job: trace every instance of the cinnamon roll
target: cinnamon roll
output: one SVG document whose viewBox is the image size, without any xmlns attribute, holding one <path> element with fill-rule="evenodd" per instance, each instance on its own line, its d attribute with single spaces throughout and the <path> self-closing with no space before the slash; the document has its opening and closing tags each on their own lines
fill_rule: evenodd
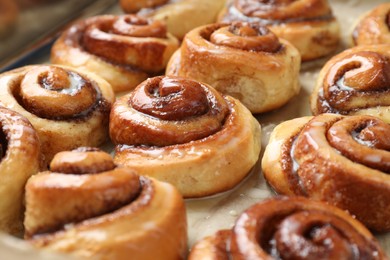
<svg viewBox="0 0 390 260">
<path fill-rule="evenodd" d="M 117 164 L 124 165 L 136 170 L 139 174 L 153 177 L 170 183 L 177 187 L 184 197 L 202 197 L 229 190 L 235 186 L 246 177 L 258 159 L 260 148 L 260 125 L 250 112 L 237 100 L 228 96 L 223 96 L 211 87 L 203 83 L 184 78 L 167 76 L 151 78 L 142 83 L 131 93 L 119 99 L 114 103 L 110 116 L 110 138 L 116 146 L 114 159 Z"/>
<path fill-rule="evenodd" d="M 353 44 L 356 45 L 386 44 L 390 44 L 390 3 L 384 3 L 379 5 L 375 8 L 361 17 L 358 21 L 353 31 L 352 36 Z"/>
<path fill-rule="evenodd" d="M 266 28 L 257 23 L 234 22 L 230 24 L 212 24 L 194 29 L 186 35 L 180 48 L 172 57 L 167 66 L 166 74 L 188 77 L 209 84 L 221 92 L 239 99 L 252 113 L 261 113 L 277 108 L 283 105 L 299 92 L 300 86 L 299 82 L 300 56 L 296 48 L 286 41 L 278 38 Z"/>
<path fill-rule="evenodd" d="M 0 104 L 18 112 L 27 118 L 37 131 L 42 145 L 42 150 L 47 164 L 57 152 L 73 149 L 80 146 L 99 146 L 108 139 L 108 124 L 110 108 L 114 100 L 114 94 L 110 86 L 107 82 L 96 75 L 67 67 L 43 65 L 27 66 L 4 73 L 0 75 Z"/>
<path fill-rule="evenodd" d="M 332 13 L 331 8 L 327 0 L 277 0 L 273 1 L 259 0 L 230 0 L 224 9 L 220 13 L 219 21 L 225 22 L 238 21 L 255 21 L 267 26 L 279 37 L 291 42 L 299 51 L 302 57 L 302 61 L 306 61 L 311 60 L 328 55 L 337 49 L 340 39 L 338 22 Z"/>
<path fill-rule="evenodd" d="M 289 198 L 285 197 L 278 197 L 255 204 L 245 211 L 239 216 L 232 229 L 220 231 L 214 235 L 207 237 L 200 241 L 192 248 L 189 260 L 206 259 L 214 260 L 231 259 L 388 259 L 372 234 L 360 223 L 347 213 L 335 207 L 319 202 L 309 200 L 302 197 Z"/>
<path fill-rule="evenodd" d="M 1 128 L 0 135 L 0 198 L 0 230 L 15 235 L 21 235 L 23 228 L 23 216 L 24 208 L 23 204 L 24 192 L 24 187 L 27 180 L 31 175 L 39 172 L 42 161 L 39 140 L 36 132 L 28 120 L 21 115 L 4 107 L 0 107 L 0 124 Z"/>
<path fill-rule="evenodd" d="M 150 17 L 156 20 L 163 21 L 167 24 L 168 31 L 180 39 L 183 39 L 186 33 L 197 27 L 215 22 L 219 12 L 223 7 L 226 0 L 212 0 L 214 1 L 206 0 L 143 0 L 139 1 L 129 0 L 120 0 L 120 4 L 123 10 L 127 13 L 136 13 L 142 16 Z"/>
<path fill-rule="evenodd" d="M 347 210 L 369 228 L 378 231 L 390 231 L 390 125 L 376 117 L 362 115 L 345 117 L 341 115 L 331 114 L 322 114 L 315 117 L 303 117 L 284 122 L 276 127 L 271 135 L 269 143 L 266 148 L 262 162 L 263 173 L 268 182 L 278 193 L 288 195 L 300 195 L 327 202 L 343 209 Z"/>
<path fill-rule="evenodd" d="M 134 15 L 102 15 L 79 21 L 65 31 L 53 46 L 51 53 L 51 63 L 60 64 L 88 70 L 97 74 L 109 82 L 115 92 L 131 90 L 148 77 L 159 74 L 163 72 L 170 57 L 179 46 L 178 40 L 168 32 L 163 22 L 139 17 Z"/>
<path fill-rule="evenodd" d="M 28 180 L 26 187 L 26 200 L 25 237 L 33 246 L 47 250 L 69 254 L 78 258 L 111 259 L 126 259 L 130 257 L 134 259 L 184 259 L 186 248 L 186 214 L 183 200 L 175 188 L 169 184 L 138 176 L 132 170 L 116 166 L 109 155 L 95 148 L 87 148 L 83 147 L 71 152 L 62 152 L 56 155 L 50 165 L 50 171 L 39 173 Z"/>
<path fill-rule="evenodd" d="M 335 56 L 327 62 L 320 72 L 316 86 L 311 95 L 311 110 L 314 115 L 322 113 L 336 113 L 345 115 L 364 114 L 373 115 L 381 118 L 390 124 L 390 113 L 388 112 L 390 108 L 390 45 L 372 45 L 370 46 L 358 46 L 347 50 Z"/>
</svg>

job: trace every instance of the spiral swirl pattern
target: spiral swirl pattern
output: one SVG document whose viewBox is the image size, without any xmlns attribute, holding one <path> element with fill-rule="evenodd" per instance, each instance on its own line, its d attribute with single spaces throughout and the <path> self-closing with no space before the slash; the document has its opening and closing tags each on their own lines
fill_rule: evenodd
<svg viewBox="0 0 390 260">
<path fill-rule="evenodd" d="M 166 25 L 162 22 L 140 17 L 135 15 L 105 15 L 94 17 L 78 22 L 66 31 L 62 35 L 53 46 L 51 58 L 51 62 L 89 70 L 99 74 L 110 83 L 116 92 L 133 89 L 135 86 L 148 77 L 160 73 L 164 69 L 170 57 L 178 47 L 178 40 L 167 32 Z"/>
<path fill-rule="evenodd" d="M 265 153 L 263 160 L 263 170 L 266 178 L 274 189 L 281 194 L 294 195 L 301 195 L 322 200 L 347 210 L 370 228 L 379 231 L 385 231 L 390 229 L 389 215 L 390 187 L 389 169 L 390 155 L 389 136 L 390 126 L 378 118 L 370 116 L 353 116 L 347 117 L 331 114 L 323 114 L 313 118 L 302 118 L 289 121 L 280 125 L 275 129 Z M 282 127 L 292 130 L 289 134 Z M 372 200 L 376 200 L 379 204 L 373 204 Z M 370 212 L 376 212 L 375 216 Z"/>
<path fill-rule="evenodd" d="M 114 161 L 118 164 L 126 166 L 136 170 L 139 174 L 149 176 L 173 184 L 185 198 L 203 197 L 229 190 L 239 183 L 250 171 L 257 161 L 260 150 L 260 128 L 259 124 L 249 111 L 237 100 L 229 96 L 222 95 L 209 85 L 191 79 L 171 76 L 161 76 L 148 79 L 139 85 L 133 92 L 118 99 L 114 104 L 110 116 L 110 135 L 112 142 L 116 144 Z"/>
<path fill-rule="evenodd" d="M 191 78 L 208 84 L 225 94 L 230 95 L 238 99 L 253 113 L 265 112 L 282 106 L 299 91 L 298 76 L 301 61 L 298 51 L 288 42 L 279 38 L 265 27 L 255 22 L 251 23 L 245 22 L 234 22 L 230 24 L 212 24 L 197 28 L 189 32 L 184 39 L 180 48 L 172 57 L 167 66 L 166 74 Z M 282 81 L 278 80 L 283 77 Z"/>
<path fill-rule="evenodd" d="M 42 157 L 38 135 L 28 120 L 20 114 L 0 106 L 0 195 L 2 198 L 0 202 L 0 230 L 15 235 L 20 235 L 23 229 L 23 213 L 24 209 L 23 202 L 23 190 L 28 178 L 39 171 L 42 163 Z"/>
<path fill-rule="evenodd" d="M 89 114 L 100 101 L 96 102 L 96 100 L 101 100 L 101 93 L 95 82 L 91 82 L 80 75 L 74 72 L 59 67 L 41 66 L 28 71 L 25 75 L 19 86 L 19 93 L 15 93 L 21 96 L 16 98 L 22 101 L 22 105 L 25 109 L 38 116 L 43 118 L 54 119 L 58 120 L 75 118 Z"/>
<path fill-rule="evenodd" d="M 103 143 L 108 137 L 108 123 L 109 112 L 114 99 L 114 94 L 109 84 L 98 76 L 67 67 L 46 65 L 38 65 L 34 66 L 28 66 L 13 70 L 0 75 L 0 103 L 4 106 L 11 108 L 28 118 L 37 131 L 41 140 L 42 148 L 47 164 L 57 152 L 72 149 L 81 146 L 97 146 Z"/>
<path fill-rule="evenodd" d="M 231 231 L 229 236 L 225 236 L 224 240 L 226 244 L 225 248 L 217 248 L 213 242 L 219 240 L 220 233 L 213 237 L 200 242 L 191 250 L 190 260 L 199 259 L 206 256 L 211 256 L 207 259 L 363 259 L 385 259 L 385 255 L 379 245 L 367 229 L 349 215 L 337 208 L 318 202 L 310 201 L 301 197 L 288 198 L 280 197 L 281 198 L 270 199 L 252 206 L 240 215 Z M 220 251 L 224 250 L 226 258 L 216 256 L 215 251 Z"/>
<path fill-rule="evenodd" d="M 268 26 L 278 37 L 285 39 L 292 43 L 300 52 L 303 61 L 312 60 L 327 55 L 337 48 L 339 40 L 339 27 L 327 0 L 280 0 L 273 1 L 259 0 L 235 0 L 228 2 L 226 7 L 220 14 L 219 21 L 224 22 L 240 21 L 251 22 L 257 22 L 264 26 Z"/>
<path fill-rule="evenodd" d="M 175 77 L 156 77 L 147 80 L 141 84 L 130 94 L 125 96 L 115 103 L 111 115 L 112 119 L 110 123 L 110 134 L 111 138 L 115 144 L 163 146 L 185 143 L 203 138 L 213 134 L 221 129 L 228 114 L 229 110 L 227 103 L 219 93 L 207 86 L 201 83 L 187 79 Z"/>
<path fill-rule="evenodd" d="M 390 106 L 390 59 L 388 46 L 383 48 L 372 46 L 367 48 L 360 48 L 358 47 L 345 51 L 331 59 L 323 68 L 318 79 L 316 87 L 312 93 L 311 104 L 312 111 L 315 115 L 328 112 L 342 114 L 369 114 L 376 115 L 369 110 L 385 109 Z"/>
<path fill-rule="evenodd" d="M 354 45 L 361 45 L 384 44 L 390 44 L 390 3 L 384 3 L 379 5 L 359 19 L 357 24 L 353 31 L 352 36 L 352 40 Z"/>
<path fill-rule="evenodd" d="M 30 178 L 26 186 L 25 238 L 34 246 L 52 251 L 67 253 L 77 257 L 85 257 L 125 259 L 130 255 L 138 259 L 143 258 L 151 259 L 159 255 L 178 259 L 183 257 L 186 243 L 186 226 L 184 204 L 177 191 L 168 184 L 162 184 L 153 180 L 142 178 L 135 174 L 133 170 L 116 166 L 110 155 L 95 148 L 82 147 L 72 151 L 58 153 L 53 159 L 50 165 L 50 171 L 42 172 Z"/>
<path fill-rule="evenodd" d="M 212 33 L 210 37 L 211 42 L 217 45 L 221 45 L 244 50 L 252 51 L 277 52 L 281 47 L 278 38 L 265 27 L 261 26 L 257 23 L 233 22 L 230 26 L 221 28 Z"/>
</svg>

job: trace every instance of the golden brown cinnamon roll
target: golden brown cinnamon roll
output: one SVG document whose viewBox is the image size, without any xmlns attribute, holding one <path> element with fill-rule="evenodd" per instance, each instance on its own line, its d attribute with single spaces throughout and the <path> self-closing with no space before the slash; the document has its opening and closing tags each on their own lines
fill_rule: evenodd
<svg viewBox="0 0 390 260">
<path fill-rule="evenodd" d="M 110 136 L 116 147 L 115 162 L 132 168 L 142 175 L 154 177 L 160 180 L 169 182 L 177 187 L 184 197 L 202 197 L 228 190 L 234 187 L 247 175 L 258 159 L 260 148 L 260 125 L 248 110 L 237 100 L 228 96 L 223 96 L 214 89 L 207 85 L 193 80 L 176 77 L 156 77 L 147 80 L 139 85 L 131 94 L 124 96 L 115 102 L 110 117 Z"/>
<path fill-rule="evenodd" d="M 187 77 L 206 83 L 223 93 L 237 98 L 253 113 L 265 112 L 280 107 L 299 92 L 300 86 L 298 77 L 300 68 L 300 56 L 296 48 L 286 41 L 278 38 L 266 28 L 257 23 L 235 22 L 231 24 L 216 24 L 208 25 L 194 29 L 186 35 L 180 48 L 172 57 L 167 66 L 166 74 Z"/>
<path fill-rule="evenodd" d="M 353 45 L 360 45 L 383 44 L 390 44 L 390 3 L 384 3 L 379 5 L 375 8 L 360 18 L 355 27 L 352 34 Z"/>
<path fill-rule="evenodd" d="M 239 216 L 232 229 L 221 231 L 200 241 L 192 248 L 189 260 L 208 259 L 212 260 L 233 259 L 342 259 L 388 259 L 371 233 L 360 223 L 347 213 L 335 207 L 319 202 L 312 201 L 301 197 L 288 198 L 283 196 L 255 204 L 245 211 Z"/>
<path fill-rule="evenodd" d="M 4 107 L 0 107 L 0 124 L 1 128 L 0 135 L 0 199 L 0 230 L 15 235 L 20 235 L 23 230 L 23 216 L 24 208 L 23 204 L 24 192 L 24 187 L 27 180 L 31 175 L 39 172 L 42 161 L 39 139 L 34 129 L 28 120 L 21 115 Z"/>
<path fill-rule="evenodd" d="M 43 65 L 34 66 L 28 66 L 13 70 L 0 75 L 0 104 L 18 112 L 27 118 L 38 132 L 46 162 L 48 163 L 57 152 L 72 149 L 81 146 L 99 146 L 108 138 L 108 122 L 110 109 L 114 99 L 114 94 L 109 84 L 104 80 L 93 74 L 67 67 Z"/>
<path fill-rule="evenodd" d="M 183 39 L 185 34 L 196 27 L 216 22 L 218 13 L 223 7 L 226 0 L 150 0 L 143 0 L 139 1 L 129 0 L 120 0 L 121 8 L 127 13 L 137 13 L 142 16 L 150 17 L 156 20 L 163 21 L 167 24 L 168 31 L 180 39 Z"/>
<path fill-rule="evenodd" d="M 351 116 L 347 117 L 333 114 L 323 114 L 312 118 L 308 117 L 299 118 L 284 122 L 276 127 L 271 135 L 269 143 L 266 148 L 262 162 L 263 173 L 270 185 L 279 193 L 289 195 L 302 195 L 315 199 L 325 201 L 348 211 L 368 227 L 378 231 L 390 231 L 390 125 L 375 117 L 369 116 Z"/>
<path fill-rule="evenodd" d="M 95 148 L 80 148 L 71 152 L 62 152 L 56 155 L 50 165 L 50 171 L 43 172 L 30 178 L 26 186 L 26 200 L 25 237 L 33 246 L 51 251 L 67 253 L 79 258 L 110 259 L 126 259 L 130 257 L 136 259 L 183 259 L 186 251 L 186 219 L 184 203 L 180 195 L 174 187 L 169 184 L 138 176 L 131 169 L 117 167 L 109 155 Z"/>
<path fill-rule="evenodd" d="M 375 45 L 370 46 L 360 46 L 349 49 L 337 55 L 328 61 L 322 69 L 318 78 L 316 86 L 311 95 L 311 110 L 314 115 L 322 113 L 335 113 L 347 115 L 360 114 L 366 114 L 380 117 L 390 124 L 390 113 L 388 112 L 390 108 L 390 45 Z"/>
<path fill-rule="evenodd" d="M 167 31 L 164 23 L 132 15 L 123 15 L 119 16 L 109 15 L 102 15 L 82 20 L 76 23 L 63 33 L 53 46 L 51 53 L 51 60 L 53 63 L 66 65 L 91 71 L 97 74 L 109 82 L 115 92 L 131 90 L 141 82 L 151 75 L 156 75 L 163 72 L 169 59 L 173 53 L 179 46 L 178 40 Z"/>
<path fill-rule="evenodd" d="M 331 8 L 327 0 L 278 0 L 274 1 L 256 0 L 230 0 L 226 6 L 220 13 L 219 21 L 226 22 L 239 21 L 258 22 L 269 27 L 277 36 L 290 42 L 299 50 L 303 61 L 315 59 L 329 54 L 337 49 L 339 42 L 339 26 L 337 20 L 332 14 Z"/>
</svg>

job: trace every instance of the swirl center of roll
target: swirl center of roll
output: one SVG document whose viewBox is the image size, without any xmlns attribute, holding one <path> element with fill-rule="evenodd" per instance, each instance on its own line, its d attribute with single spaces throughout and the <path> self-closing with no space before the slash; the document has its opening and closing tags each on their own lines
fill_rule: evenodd
<svg viewBox="0 0 390 260">
<path fill-rule="evenodd" d="M 154 78 L 153 80 L 149 80 L 149 84 L 143 84 L 133 95 L 130 101 L 135 109 L 141 112 L 163 120 L 182 120 L 206 114 L 210 110 L 207 95 L 200 83 L 191 80 L 171 78 Z"/>
<path fill-rule="evenodd" d="M 85 79 L 80 75 L 75 72 L 58 67 L 41 66 L 41 67 L 33 69 L 26 74 L 21 82 L 20 87 L 19 94 L 22 104 L 27 110 L 36 115 L 43 118 L 55 119 L 72 118 L 82 115 L 91 109 L 96 102 L 98 95 L 96 87 L 89 81 Z"/>
<path fill-rule="evenodd" d="M 390 132 L 390 125 L 374 117 L 366 116 L 359 116 L 358 119 L 354 118 L 345 118 L 335 123 L 329 128 L 327 136 L 330 143 L 345 156 L 358 163 L 366 165 L 372 168 L 380 170 L 384 172 L 390 173 L 390 141 L 387 134 Z M 355 152 L 359 150 L 359 154 Z"/>
<path fill-rule="evenodd" d="M 342 87 L 353 88 L 360 91 L 371 90 L 385 90 L 389 88 L 390 84 L 390 60 L 385 56 L 375 52 L 363 51 L 349 55 L 341 61 L 335 64 L 328 75 L 328 84 L 333 85 L 339 83 Z"/>
<path fill-rule="evenodd" d="M 277 52 L 281 46 L 278 39 L 274 33 L 273 33 L 267 28 L 263 26 L 259 23 L 237 22 L 233 22 L 230 26 L 222 27 L 212 33 L 210 37 L 210 41 L 215 44 L 244 50 L 249 51 Z"/>
<path fill-rule="evenodd" d="M 103 152 L 96 148 L 88 148 L 82 147 L 77 149 L 70 152 L 67 151 L 58 153 L 51 162 L 50 167 L 51 171 L 60 173 L 73 174 L 90 174 L 108 171 L 112 170 L 116 168 L 112 158 L 107 153 Z"/>
<path fill-rule="evenodd" d="M 111 156 L 96 148 L 80 148 L 75 150 L 58 153 L 53 159 L 50 165 L 50 172 L 43 172 L 30 179 L 26 188 L 26 193 L 27 208 L 25 226 L 26 224 L 26 238 L 31 237 L 35 235 L 59 230 L 67 228 L 66 224 L 74 224 L 112 212 L 131 202 L 136 199 L 142 189 L 139 177 L 130 170 L 126 168 L 116 167 Z"/>
<path fill-rule="evenodd" d="M 147 37 L 166 38 L 167 30 L 165 25 L 160 21 L 154 20 L 153 22 L 152 20 L 133 15 L 124 15 L 126 16 L 121 16 L 113 23 L 112 28 L 112 33 L 121 35 L 125 35 L 135 37 Z"/>
</svg>

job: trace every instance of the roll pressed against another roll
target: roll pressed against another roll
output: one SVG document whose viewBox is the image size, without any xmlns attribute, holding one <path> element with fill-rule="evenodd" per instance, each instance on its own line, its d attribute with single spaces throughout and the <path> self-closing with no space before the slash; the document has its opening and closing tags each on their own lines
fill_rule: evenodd
<svg viewBox="0 0 390 260">
<path fill-rule="evenodd" d="M 129 259 L 129 255 L 135 259 L 184 259 L 187 247 L 186 218 L 184 203 L 180 195 L 172 185 L 147 178 L 137 176 L 134 171 L 127 168 L 117 167 L 109 155 L 95 148 L 79 148 L 71 152 L 62 152 L 56 155 L 50 165 L 50 172 L 42 172 L 30 178 L 26 186 L 26 212 L 25 225 L 26 229 L 25 238 L 35 247 L 50 251 L 65 253 L 83 259 Z"/>
<path fill-rule="evenodd" d="M 103 15 L 93 17 L 77 22 L 65 31 L 52 47 L 51 54 L 51 62 L 55 64 L 60 64 L 87 70 L 97 74 L 109 82 L 115 92 L 127 91 L 133 89 L 141 82 L 150 76 L 161 74 L 164 70 L 169 59 L 173 53 L 179 46 L 178 40 L 168 32 L 164 23 L 160 21 L 155 21 L 133 15 Z"/>
<path fill-rule="evenodd" d="M 113 106 L 110 117 L 110 138 L 116 146 L 115 153 L 115 162 L 132 168 L 142 175 L 147 175 L 172 184 L 177 187 L 184 197 L 188 198 L 208 196 L 231 189 L 245 178 L 257 161 L 260 151 L 260 125 L 250 112 L 237 100 L 228 96 L 223 96 L 210 86 L 193 80 L 177 77 L 165 77 L 151 78 L 142 83 L 131 93 L 117 100 Z"/>
<path fill-rule="evenodd" d="M 223 230 L 201 240 L 194 245 L 189 256 L 189 260 L 208 259 L 212 260 L 239 259 L 388 259 L 379 244 L 370 232 L 359 222 L 347 213 L 335 207 L 319 202 L 312 201 L 301 197 L 288 198 L 284 197 L 278 197 L 255 204 L 245 211 L 239 216 L 231 230 Z"/>
<path fill-rule="evenodd" d="M 352 41 L 354 45 L 361 45 L 384 44 L 390 44 L 390 3 L 384 3 L 379 5 L 364 15 L 358 20 L 352 33 Z"/>
<path fill-rule="evenodd" d="M 327 0 L 287 0 L 265 1 L 243 0 L 229 0 L 227 5 L 221 12 L 219 20 L 223 22 L 242 21 L 258 22 L 269 27 L 277 36 L 286 40 L 293 44 L 299 51 L 302 57 L 302 61 L 307 61 L 322 57 L 332 53 L 337 49 L 340 41 L 339 25 L 335 17 L 333 16 L 331 8 Z"/>
<path fill-rule="evenodd" d="M 1 155 L 0 170 L 0 230 L 15 235 L 19 235 L 23 232 L 24 192 L 24 187 L 27 180 L 30 176 L 39 172 L 42 164 L 42 158 L 38 136 L 33 127 L 27 119 L 21 115 L 4 107 L 0 107 L 0 124 L 1 128 L 0 135 L 0 155 Z"/>
<path fill-rule="evenodd" d="M 390 125 L 376 117 L 370 116 L 345 116 L 333 114 L 322 114 L 315 117 L 303 117 L 284 122 L 277 126 L 272 133 L 262 160 L 262 167 L 264 175 L 269 184 L 280 194 L 289 195 L 301 195 L 317 200 L 325 201 L 348 211 L 369 228 L 376 231 L 390 231 Z"/>
<path fill-rule="evenodd" d="M 219 12 L 223 7 L 226 1 L 224 0 L 160 0 L 144 0 L 140 1 L 128 0 L 120 0 L 120 3 L 123 10 L 128 13 L 137 13 L 141 16 L 151 17 L 152 18 L 160 21 L 164 21 L 167 25 L 168 31 L 180 39 L 183 39 L 186 33 L 197 27 L 215 22 Z"/>
<path fill-rule="evenodd" d="M 283 105 L 299 92 L 300 88 L 299 80 L 300 56 L 296 48 L 286 41 L 278 38 L 266 28 L 257 23 L 234 22 L 230 24 L 212 24 L 194 29 L 186 35 L 180 48 L 172 57 L 167 66 L 166 74 L 187 77 L 206 83 L 223 93 L 237 98 L 253 113 L 260 113 L 275 109 Z"/>
<path fill-rule="evenodd" d="M 358 46 L 344 51 L 328 61 L 321 70 L 317 82 L 310 98 L 312 114 L 317 115 L 323 113 L 334 113 L 348 115 L 364 114 L 379 117 L 390 124 L 390 45 L 382 45 Z"/>
<path fill-rule="evenodd" d="M 115 97 L 110 85 L 104 80 L 93 74 L 67 67 L 43 65 L 34 65 L 20 68 L 6 72 L 0 75 L 0 104 L 18 112 L 27 118 L 37 131 L 42 147 L 47 165 L 57 152 L 71 149 L 81 146 L 98 146 L 104 143 L 108 138 L 108 122 L 110 109 Z"/>
</svg>

